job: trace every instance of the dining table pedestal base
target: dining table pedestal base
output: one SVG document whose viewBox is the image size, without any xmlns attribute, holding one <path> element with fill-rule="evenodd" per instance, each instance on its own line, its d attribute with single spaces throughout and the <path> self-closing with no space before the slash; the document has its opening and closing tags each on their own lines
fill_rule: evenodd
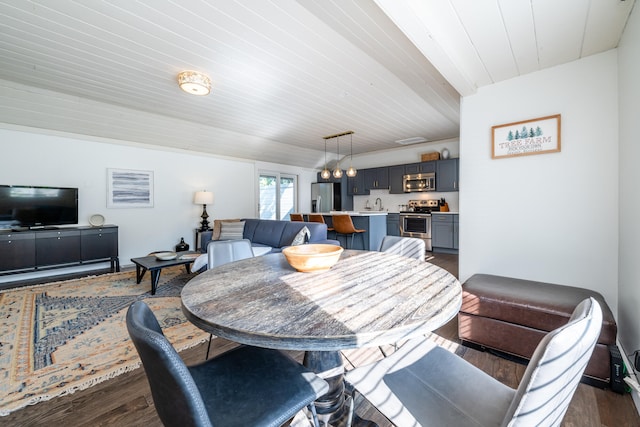
<svg viewBox="0 0 640 427">
<path fill-rule="evenodd" d="M 338 351 L 306 351 L 304 356 L 303 365 L 311 370 L 326 381 L 329 385 L 329 392 L 315 401 L 315 405 L 318 418 L 321 427 L 378 427 L 377 424 L 371 421 L 362 419 L 355 414 L 354 409 L 354 400 L 352 395 L 346 392 L 344 377 L 344 366 L 341 353 Z"/>
</svg>

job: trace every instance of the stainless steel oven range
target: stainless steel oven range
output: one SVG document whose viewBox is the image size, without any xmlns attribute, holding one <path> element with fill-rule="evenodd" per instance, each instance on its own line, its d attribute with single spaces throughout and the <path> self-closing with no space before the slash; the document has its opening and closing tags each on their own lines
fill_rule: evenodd
<svg viewBox="0 0 640 427">
<path fill-rule="evenodd" d="M 406 237 L 412 237 L 419 238 L 425 241 L 426 251 L 432 251 L 431 232 L 431 212 L 440 210 L 438 200 L 409 200 L 408 211 L 401 211 L 399 216 L 400 220 L 400 235 Z"/>
</svg>

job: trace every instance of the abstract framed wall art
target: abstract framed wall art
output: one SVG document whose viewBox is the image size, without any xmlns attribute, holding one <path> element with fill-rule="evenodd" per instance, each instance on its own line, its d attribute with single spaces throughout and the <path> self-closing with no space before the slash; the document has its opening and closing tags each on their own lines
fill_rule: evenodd
<svg viewBox="0 0 640 427">
<path fill-rule="evenodd" d="M 107 198 L 107 208 L 142 208 L 153 207 L 154 182 L 153 171 L 145 171 L 121 169 L 107 169 L 107 181 L 108 185 Z"/>
<path fill-rule="evenodd" d="M 492 128 L 492 159 L 557 152 L 561 151 L 561 114 L 551 116 L 543 117 L 529 120 L 494 126 Z"/>
</svg>

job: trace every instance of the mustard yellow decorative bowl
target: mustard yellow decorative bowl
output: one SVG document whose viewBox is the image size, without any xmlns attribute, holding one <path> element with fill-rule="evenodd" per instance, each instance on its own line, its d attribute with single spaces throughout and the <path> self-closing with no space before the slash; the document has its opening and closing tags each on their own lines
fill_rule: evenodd
<svg viewBox="0 0 640 427">
<path fill-rule="evenodd" d="M 301 272 L 312 272 L 329 270 L 338 260 L 344 249 L 340 246 L 328 244 L 306 244 L 304 245 L 291 246 L 283 249 L 282 252 L 290 265 L 297 270 Z"/>
</svg>

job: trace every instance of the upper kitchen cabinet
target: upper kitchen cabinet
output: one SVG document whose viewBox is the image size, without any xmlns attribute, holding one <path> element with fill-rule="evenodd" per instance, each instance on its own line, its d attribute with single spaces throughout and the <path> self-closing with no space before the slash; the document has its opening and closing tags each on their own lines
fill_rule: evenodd
<svg viewBox="0 0 640 427">
<path fill-rule="evenodd" d="M 403 181 L 403 176 L 405 173 L 405 165 L 397 165 L 395 166 L 391 166 L 388 168 L 389 184 L 389 194 L 404 194 Z"/>
<path fill-rule="evenodd" d="M 370 194 L 369 190 L 365 188 L 365 183 L 364 172 L 361 170 L 357 172 L 356 177 L 347 177 L 347 195 L 351 196 L 356 195 L 366 195 Z"/>
<path fill-rule="evenodd" d="M 441 160 L 436 161 L 436 191 L 441 192 L 459 191 L 459 184 L 458 180 L 459 174 L 458 170 L 459 161 L 458 157 L 453 159 Z"/>
<path fill-rule="evenodd" d="M 376 189 L 389 189 L 389 171 L 388 167 L 377 167 L 379 168 L 365 169 L 363 172 L 365 183 L 365 187 L 367 190 Z"/>
<path fill-rule="evenodd" d="M 407 164 L 404 166 L 405 174 L 435 173 L 436 171 L 436 161 L 429 161 L 425 162 Z"/>
</svg>

